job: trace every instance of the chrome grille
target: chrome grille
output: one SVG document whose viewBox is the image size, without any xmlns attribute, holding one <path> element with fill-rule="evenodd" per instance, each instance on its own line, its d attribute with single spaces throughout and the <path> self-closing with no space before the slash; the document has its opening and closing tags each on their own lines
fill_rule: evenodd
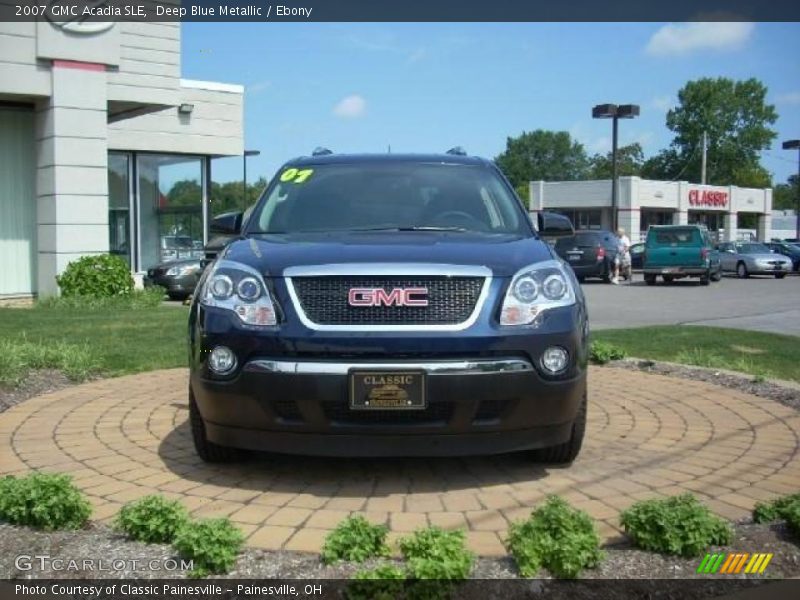
<svg viewBox="0 0 800 600">
<path fill-rule="evenodd" d="M 302 310 L 311 322 L 322 325 L 455 325 L 465 322 L 474 312 L 486 278 L 478 276 L 395 275 L 367 276 L 335 275 L 293 277 L 291 281 Z M 428 289 L 428 306 L 349 306 L 348 295 L 351 288 L 382 288 L 388 292 L 395 288 L 407 288 L 423 287 Z"/>
</svg>

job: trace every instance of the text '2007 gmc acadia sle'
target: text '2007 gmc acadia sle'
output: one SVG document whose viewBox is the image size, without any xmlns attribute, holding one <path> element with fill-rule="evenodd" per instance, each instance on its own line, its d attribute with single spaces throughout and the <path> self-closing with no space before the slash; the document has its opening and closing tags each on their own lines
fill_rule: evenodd
<svg viewBox="0 0 800 600">
<path fill-rule="evenodd" d="M 403 456 L 487 454 L 533 449 L 540 460 L 569 463 L 579 452 L 586 424 L 587 317 L 584 298 L 573 272 L 538 235 L 512 187 L 493 163 L 455 151 L 442 155 L 334 155 L 327 151 L 288 162 L 279 170 L 242 226 L 234 217 L 227 226 L 238 235 L 206 269 L 193 300 L 189 325 L 191 368 L 189 397 L 192 434 L 199 456 L 208 461 L 230 460 L 241 449 L 338 456 Z"/>
</svg>

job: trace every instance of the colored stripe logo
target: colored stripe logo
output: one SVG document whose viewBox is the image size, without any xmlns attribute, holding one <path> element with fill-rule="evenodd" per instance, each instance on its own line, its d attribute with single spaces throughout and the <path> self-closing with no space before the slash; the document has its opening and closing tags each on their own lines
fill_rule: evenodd
<svg viewBox="0 0 800 600">
<path fill-rule="evenodd" d="M 737 574 L 741 573 L 750 574 L 762 574 L 775 554 L 769 553 L 756 553 L 752 554 L 746 553 L 716 553 L 714 554 L 706 554 L 697 569 L 696 573 L 701 574 Z"/>
</svg>

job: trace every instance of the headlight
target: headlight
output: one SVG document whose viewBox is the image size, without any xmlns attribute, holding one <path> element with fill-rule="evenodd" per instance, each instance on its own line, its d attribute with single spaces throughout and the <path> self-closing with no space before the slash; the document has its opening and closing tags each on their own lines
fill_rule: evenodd
<svg viewBox="0 0 800 600">
<path fill-rule="evenodd" d="M 555 260 L 550 260 L 528 266 L 516 273 L 506 294 L 501 311 L 500 321 L 501 325 L 515 326 L 520 325 L 529 325 L 535 322 L 537 317 L 546 310 L 557 307 L 573 305 L 577 299 L 569 277 L 561 263 Z"/>
<path fill-rule="evenodd" d="M 235 313 L 244 324 L 255 326 L 273 326 L 277 324 L 275 307 L 261 274 L 250 266 L 230 260 L 217 260 L 203 287 L 201 295 L 201 304 L 229 310 Z"/>
<path fill-rule="evenodd" d="M 179 277 L 186 276 L 191 274 L 199 270 L 199 265 L 177 265 L 169 268 L 166 272 L 166 276 Z"/>
</svg>

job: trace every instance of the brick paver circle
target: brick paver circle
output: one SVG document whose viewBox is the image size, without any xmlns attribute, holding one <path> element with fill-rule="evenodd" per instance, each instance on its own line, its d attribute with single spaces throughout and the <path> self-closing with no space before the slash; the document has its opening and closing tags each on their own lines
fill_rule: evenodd
<svg viewBox="0 0 800 600">
<path fill-rule="evenodd" d="M 618 513 L 636 500 L 691 491 L 717 513 L 729 519 L 745 518 L 756 502 L 799 490 L 800 463 L 797 459 L 800 413 L 776 402 L 710 384 L 624 370 L 593 368 L 590 374 L 590 411 L 586 442 L 580 458 L 568 469 L 536 465 L 526 455 L 432 459 L 339 459 L 266 455 L 233 465 L 205 465 L 194 455 L 187 423 L 187 373 L 182 368 L 93 382 L 37 397 L 0 414 L 0 473 L 23 474 L 33 470 L 71 473 L 93 503 L 95 519 L 112 519 L 123 503 L 156 492 L 180 499 L 196 516 L 228 516 L 247 533 L 250 546 L 318 552 L 326 533 L 348 514 L 358 512 L 389 526 L 392 538 L 427 524 L 466 529 L 470 546 L 481 555 L 500 555 L 509 521 L 527 516 L 533 506 L 550 494 L 559 494 L 597 519 L 601 534 L 608 540 L 619 535 Z"/>
</svg>

